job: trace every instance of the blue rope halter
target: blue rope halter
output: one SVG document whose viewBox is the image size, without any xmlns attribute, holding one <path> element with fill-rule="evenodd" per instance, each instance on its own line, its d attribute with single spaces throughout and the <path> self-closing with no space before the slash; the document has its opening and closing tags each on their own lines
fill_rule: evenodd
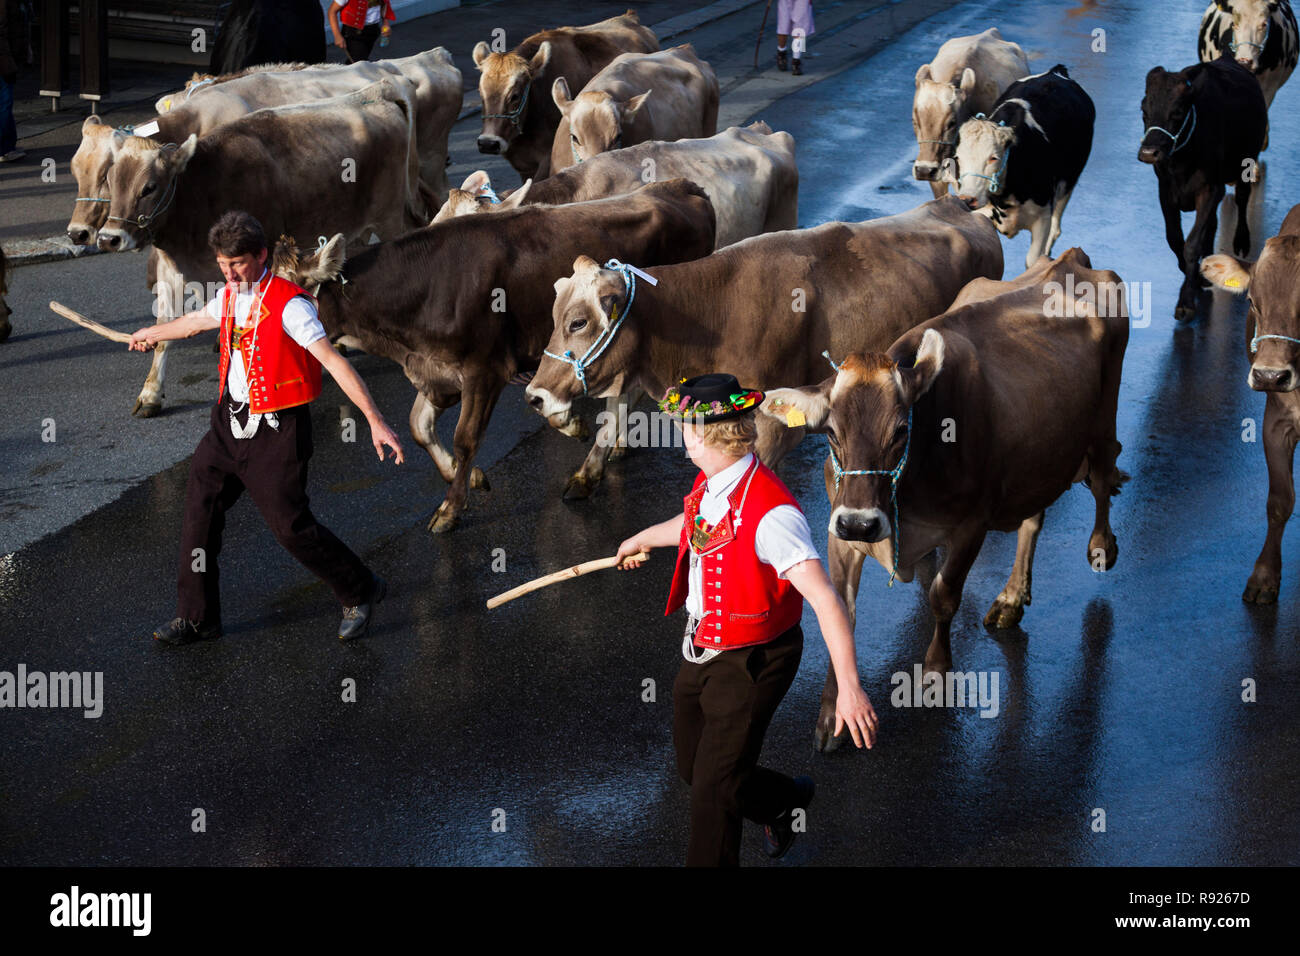
<svg viewBox="0 0 1300 956">
<path fill-rule="evenodd" d="M 1143 134 L 1143 142 L 1148 134 L 1153 131 L 1163 133 L 1173 141 L 1174 147 L 1170 152 L 1171 156 L 1186 146 L 1190 141 L 1196 126 L 1196 111 L 1195 104 L 1193 104 L 1176 136 L 1163 128 L 1156 126 L 1149 127 Z M 1186 129 L 1188 133 L 1187 137 L 1180 145 L 1179 141 Z M 1191 125 L 1191 130 L 1187 130 L 1189 121 Z"/>
<path fill-rule="evenodd" d="M 602 354 L 612 341 L 631 310 L 636 290 L 636 278 L 630 266 L 622 263 L 616 259 L 609 259 L 603 268 L 622 272 L 628 292 L 628 299 L 622 314 L 613 316 L 614 321 L 603 330 L 581 358 L 576 358 L 572 350 L 566 350 L 561 356 L 544 349 L 545 355 L 572 366 L 576 377 L 582 386 L 584 396 L 588 394 L 585 370 Z"/>
<path fill-rule="evenodd" d="M 216 77 L 211 76 L 207 78 L 191 85 L 186 91 L 185 101 L 188 101 L 194 92 L 205 86 L 212 84 L 216 82 Z"/>
<path fill-rule="evenodd" d="M 1256 334 L 1251 341 L 1251 353 L 1254 354 L 1258 351 L 1258 343 L 1263 340 L 1270 339 L 1274 339 L 1286 341 L 1300 345 L 1300 339 L 1278 334 Z"/>
<path fill-rule="evenodd" d="M 868 469 L 846 470 L 842 468 L 833 448 L 828 444 L 828 449 L 832 465 L 836 494 L 842 477 L 880 475 L 888 476 L 890 480 L 893 521 L 891 532 L 893 547 L 893 564 L 888 585 L 891 589 L 898 574 L 899 553 L 901 549 L 901 527 L 899 523 L 898 494 L 898 484 L 908 462 L 912 432 L 913 409 L 909 407 L 907 426 L 907 438 L 904 451 L 897 465 L 892 469 Z M 830 357 L 828 352 L 824 350 L 823 355 L 837 372 L 841 369 Z"/>
<path fill-rule="evenodd" d="M 1249 41 L 1245 41 L 1239 44 L 1235 40 L 1235 31 L 1233 41 L 1230 41 L 1228 45 L 1231 51 L 1235 54 L 1240 46 L 1250 46 L 1254 47 L 1262 54 L 1267 43 L 1271 32 L 1272 16 L 1271 12 L 1269 16 L 1266 20 L 1266 28 L 1264 38 L 1262 42 L 1258 44 Z"/>
<path fill-rule="evenodd" d="M 484 184 L 476 189 L 476 195 L 486 198 L 492 204 L 500 204 L 500 199 L 490 184 Z"/>
<path fill-rule="evenodd" d="M 511 123 L 517 127 L 521 127 L 521 117 L 529 102 L 528 98 L 532 80 L 531 76 L 526 84 L 521 98 L 519 107 L 511 113 L 495 114 L 485 114 L 483 119 L 500 118 L 508 119 Z"/>
</svg>

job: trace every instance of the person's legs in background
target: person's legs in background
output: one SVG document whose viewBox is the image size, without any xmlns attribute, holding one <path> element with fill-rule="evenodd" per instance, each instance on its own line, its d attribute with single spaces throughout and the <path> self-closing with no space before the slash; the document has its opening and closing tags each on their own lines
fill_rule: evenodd
<svg viewBox="0 0 1300 956">
<path fill-rule="evenodd" d="M 13 86 L 10 78 L 0 78 L 0 162 L 11 162 L 22 158 L 26 155 L 24 151 L 17 148 L 17 134 L 13 111 Z"/>
</svg>

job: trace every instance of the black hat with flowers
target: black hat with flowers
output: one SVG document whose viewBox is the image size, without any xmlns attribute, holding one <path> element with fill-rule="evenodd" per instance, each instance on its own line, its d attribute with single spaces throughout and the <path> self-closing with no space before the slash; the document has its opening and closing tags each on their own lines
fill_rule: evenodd
<svg viewBox="0 0 1300 956">
<path fill-rule="evenodd" d="M 756 409 L 765 396 L 763 392 L 742 387 L 733 375 L 722 373 L 710 373 L 687 379 L 670 388 L 658 404 L 661 411 L 672 418 L 699 424 L 708 424 L 737 418 Z"/>
</svg>

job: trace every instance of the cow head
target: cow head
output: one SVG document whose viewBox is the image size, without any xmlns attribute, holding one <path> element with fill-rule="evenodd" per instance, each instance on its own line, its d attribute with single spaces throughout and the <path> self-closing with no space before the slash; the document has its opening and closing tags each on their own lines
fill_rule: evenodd
<svg viewBox="0 0 1300 956">
<path fill-rule="evenodd" d="M 1231 39 L 1227 44 L 1228 49 L 1240 64 L 1257 73 L 1260 67 L 1260 59 L 1272 29 L 1272 20 L 1280 5 L 1280 0 L 1216 0 L 1216 5 L 1222 16 L 1231 18 Z M 1227 32 L 1220 30 L 1220 37 Z"/>
<path fill-rule="evenodd" d="M 1010 150 L 1015 142 L 1015 132 L 1013 128 L 980 116 L 968 120 L 960 126 L 952 179 L 957 187 L 957 196 L 971 209 L 978 209 L 986 206 L 1004 191 L 1006 167 Z"/>
<path fill-rule="evenodd" d="M 1174 151 L 1186 143 L 1191 134 L 1194 106 L 1194 93 L 1186 71 L 1170 72 L 1161 67 L 1155 67 L 1147 74 L 1145 94 L 1141 106 L 1145 131 L 1139 149 L 1138 160 L 1154 165 L 1164 162 Z"/>
<path fill-rule="evenodd" d="M 488 175 L 484 170 L 474 171 L 463 183 L 461 187 L 449 190 L 449 197 L 432 220 L 431 224 L 440 222 L 463 215 L 485 212 L 497 212 L 517 208 L 523 203 L 532 184 L 532 180 L 528 179 L 504 199 L 497 200 Z"/>
<path fill-rule="evenodd" d="M 582 162 L 597 154 L 622 147 L 624 130 L 630 126 L 636 114 L 652 91 L 647 91 L 624 101 L 617 101 L 608 93 L 601 91 L 584 91 L 575 99 L 571 98 L 567 80 L 558 76 L 552 87 L 552 96 L 563 117 L 569 120 L 571 150 L 575 162 Z"/>
<path fill-rule="evenodd" d="M 760 410 L 789 426 L 793 409 L 811 431 L 826 433 L 831 453 L 827 473 L 832 509 L 828 532 L 844 540 L 872 543 L 888 539 L 893 529 L 893 484 L 890 472 L 896 472 L 909 450 L 911 408 L 928 391 L 943 368 L 944 344 L 940 333 L 930 328 L 924 333 L 912 368 L 902 367 L 882 353 L 852 354 L 843 360 L 835 375 L 812 387 L 769 390 Z M 839 464 L 840 476 L 836 486 L 834 462 Z"/>
<path fill-rule="evenodd" d="M 107 175 L 113 161 L 112 146 L 113 128 L 104 123 L 97 115 L 92 114 L 83 123 L 81 143 L 71 159 L 71 171 L 77 183 L 77 199 L 74 204 L 74 210 L 66 231 L 71 242 L 78 245 L 92 245 L 96 240 L 98 231 L 106 222 L 109 212 Z"/>
<path fill-rule="evenodd" d="M 346 245 L 343 233 L 337 233 L 327 241 L 321 243 L 307 255 L 302 255 L 293 237 L 282 235 L 276 243 L 271 255 L 270 268 L 271 272 L 299 286 L 312 295 L 316 295 L 321 285 L 338 278 L 345 263 Z"/>
<path fill-rule="evenodd" d="M 473 60 L 480 71 L 479 88 L 483 111 L 483 129 L 476 143 L 481 153 L 502 154 L 521 130 L 528 110 L 532 86 L 545 70 L 551 56 L 552 46 L 548 40 L 542 43 L 529 60 L 513 52 L 501 53 L 490 52 L 487 43 L 480 41 L 473 50 Z"/>
<path fill-rule="evenodd" d="M 1216 287 L 1238 295 L 1247 294 L 1250 308 L 1246 330 L 1252 331 L 1251 362 L 1248 383 L 1253 390 L 1287 392 L 1295 390 L 1300 382 L 1300 285 L 1295 278 L 1300 268 L 1300 235 L 1284 235 L 1268 239 L 1258 260 L 1252 263 L 1219 253 L 1208 257 L 1202 262 L 1201 273 Z"/>
<path fill-rule="evenodd" d="M 112 134 L 112 163 L 108 175 L 110 202 L 107 224 L 99 230 L 98 245 L 103 251 L 125 251 L 149 244 L 153 232 L 173 210 L 178 180 L 197 150 L 197 135 L 192 134 L 180 145 L 164 144 L 116 130 Z"/>
<path fill-rule="evenodd" d="M 580 256 L 574 262 L 572 275 L 555 281 L 556 298 L 553 308 L 555 327 L 538 370 L 526 391 L 529 403 L 555 427 L 562 428 L 570 424 L 572 400 L 585 392 L 572 362 L 554 357 L 569 355 L 580 361 L 598 341 L 607 343 L 597 360 L 583 368 L 587 396 L 599 397 L 621 394 L 629 377 L 639 337 L 634 325 L 625 321 L 614 336 L 614 324 L 627 312 L 628 288 L 622 272 L 603 268 L 588 256 Z"/>
<path fill-rule="evenodd" d="M 970 116 L 968 100 L 976 85 L 976 73 L 968 67 L 950 82 L 933 81 L 930 65 L 926 64 L 917 71 L 912 118 L 914 130 L 918 143 L 918 156 L 913 168 L 915 180 L 938 181 L 944 162 L 954 155 L 960 125 Z"/>
</svg>

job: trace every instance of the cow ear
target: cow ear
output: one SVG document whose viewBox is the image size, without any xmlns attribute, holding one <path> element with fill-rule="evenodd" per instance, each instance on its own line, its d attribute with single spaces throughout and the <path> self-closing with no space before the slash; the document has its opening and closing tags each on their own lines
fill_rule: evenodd
<svg viewBox="0 0 1300 956">
<path fill-rule="evenodd" d="M 977 80 L 974 69 L 968 67 L 963 72 L 960 78 L 959 87 L 963 93 L 969 95 L 974 91 Z"/>
<path fill-rule="evenodd" d="M 467 177 L 460 186 L 460 189 L 466 192 L 475 193 L 484 186 L 490 186 L 490 179 L 488 173 L 483 170 L 476 170 Z"/>
<path fill-rule="evenodd" d="M 545 69 L 549 62 L 552 51 L 552 45 L 550 41 L 544 41 L 532 58 L 529 65 L 530 72 L 533 77 L 540 75 Z"/>
<path fill-rule="evenodd" d="M 565 77 L 561 76 L 556 78 L 552 86 L 552 97 L 554 102 L 564 116 L 568 116 L 572 106 L 572 100 L 569 87 Z"/>
<path fill-rule="evenodd" d="M 573 272 L 576 273 L 584 271 L 592 271 L 596 270 L 600 267 L 597 262 L 588 256 L 584 255 L 580 255 L 574 260 L 573 267 Z"/>
<path fill-rule="evenodd" d="M 92 130 L 106 125 L 97 114 L 92 113 L 84 120 L 82 131 L 83 136 L 88 134 Z"/>
<path fill-rule="evenodd" d="M 625 122 L 631 121 L 653 90 L 647 90 L 646 92 L 631 98 L 622 106 L 622 117 Z"/>
<path fill-rule="evenodd" d="M 472 54 L 473 61 L 476 67 L 481 71 L 483 62 L 486 60 L 490 52 L 488 44 L 484 41 L 479 41 L 473 49 Z"/>
<path fill-rule="evenodd" d="M 761 412 L 789 427 L 805 426 L 812 432 L 826 432 L 828 424 L 830 409 L 830 395 L 835 379 L 834 374 L 818 385 L 799 388 L 779 388 L 768 391 L 760 408 Z"/>
<path fill-rule="evenodd" d="M 1216 254 L 1203 259 L 1200 269 L 1202 275 L 1217 288 L 1239 295 L 1246 293 L 1251 283 L 1254 263 L 1223 254 Z"/>
<path fill-rule="evenodd" d="M 299 273 L 302 284 L 319 286 L 323 283 L 337 279 L 341 272 L 345 262 L 346 246 L 344 233 L 336 233 L 326 243 L 303 262 Z"/>
<path fill-rule="evenodd" d="M 895 367 L 893 372 L 903 403 L 909 407 L 928 391 L 943 368 L 945 348 L 943 338 L 937 330 L 932 328 L 925 331 L 912 368 Z"/>
<path fill-rule="evenodd" d="M 188 138 L 178 147 L 174 154 L 173 163 L 178 171 L 183 171 L 196 152 L 197 146 L 197 134 L 192 132 Z"/>
<path fill-rule="evenodd" d="M 497 207 L 498 211 L 502 211 L 517 208 L 522 205 L 534 181 L 531 178 L 526 180 L 521 186 L 516 189 L 506 198 L 500 201 Z"/>
<path fill-rule="evenodd" d="M 919 68 L 915 76 L 915 86 L 920 87 L 921 83 L 932 79 L 932 72 L 930 63 L 926 63 Z"/>
</svg>

